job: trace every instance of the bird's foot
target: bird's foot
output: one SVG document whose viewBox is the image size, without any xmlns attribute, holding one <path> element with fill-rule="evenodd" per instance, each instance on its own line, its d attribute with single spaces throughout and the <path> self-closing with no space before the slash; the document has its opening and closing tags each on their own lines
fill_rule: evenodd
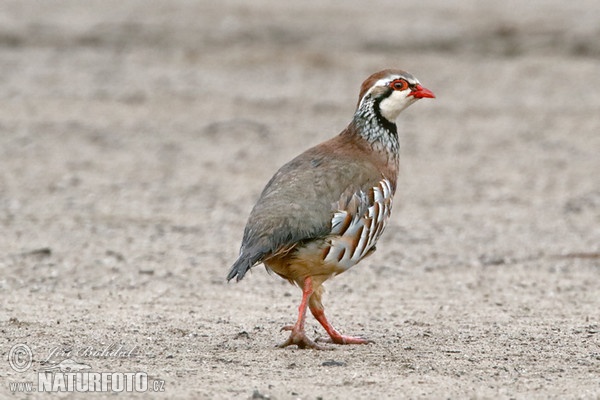
<svg viewBox="0 0 600 400">
<path fill-rule="evenodd" d="M 285 341 L 277 346 L 283 348 L 291 345 L 295 345 L 302 349 L 311 348 L 309 349 L 324 350 L 331 350 L 330 348 L 318 344 L 314 341 L 308 338 L 303 330 L 298 329 L 294 326 L 285 326 L 280 330 L 285 331 L 291 331 L 290 337 Z"/>
<path fill-rule="evenodd" d="M 371 340 L 359 337 L 346 336 L 341 334 L 330 324 L 325 316 L 322 305 L 319 303 L 311 305 L 311 311 L 313 315 L 319 322 L 323 327 L 329 336 L 329 338 L 318 338 L 317 341 L 343 345 L 348 344 L 365 344 L 374 343 Z"/>
<path fill-rule="evenodd" d="M 365 344 L 374 343 L 374 341 L 364 338 L 359 337 L 347 336 L 339 334 L 335 335 L 335 334 L 327 338 L 320 337 L 315 341 L 320 342 L 338 344 L 342 345 L 351 344 Z"/>
</svg>

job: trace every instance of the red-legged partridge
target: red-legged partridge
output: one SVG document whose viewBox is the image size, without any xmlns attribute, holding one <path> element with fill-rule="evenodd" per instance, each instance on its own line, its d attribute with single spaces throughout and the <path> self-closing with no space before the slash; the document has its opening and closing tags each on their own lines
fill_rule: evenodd
<svg viewBox="0 0 600 400">
<path fill-rule="evenodd" d="M 302 153 L 279 169 L 266 186 L 251 213 L 244 232 L 239 258 L 232 266 L 227 278 L 241 280 L 249 269 L 260 263 L 302 289 L 302 299 L 296 324 L 282 328 L 291 332 L 289 338 L 279 346 L 296 345 L 300 348 L 324 348 L 306 336 L 304 326 L 307 307 L 327 332 L 331 342 L 338 344 L 364 344 L 370 342 L 363 338 L 342 335 L 327 321 L 321 301 L 324 281 L 345 271 L 373 252 L 390 216 L 398 173 L 399 145 L 395 121 L 400 112 L 419 99 L 436 97 L 431 91 L 421 86 L 415 77 L 404 71 L 391 69 L 377 72 L 365 80 L 361 88 L 357 109 L 351 122 L 339 135 Z"/>
</svg>

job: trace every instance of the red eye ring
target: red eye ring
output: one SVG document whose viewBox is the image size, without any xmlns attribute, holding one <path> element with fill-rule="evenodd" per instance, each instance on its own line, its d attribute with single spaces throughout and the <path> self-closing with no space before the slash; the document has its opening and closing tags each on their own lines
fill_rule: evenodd
<svg viewBox="0 0 600 400">
<path fill-rule="evenodd" d="M 401 91 L 405 90 L 409 88 L 409 85 L 407 81 L 403 79 L 396 79 L 390 83 L 390 87 L 394 90 L 398 90 Z"/>
</svg>

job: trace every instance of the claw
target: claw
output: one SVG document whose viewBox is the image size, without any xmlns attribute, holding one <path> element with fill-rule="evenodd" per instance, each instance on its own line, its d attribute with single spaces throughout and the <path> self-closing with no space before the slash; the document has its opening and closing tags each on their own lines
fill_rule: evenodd
<svg viewBox="0 0 600 400">
<path fill-rule="evenodd" d="M 300 331 L 296 329 L 292 326 L 284 326 L 281 331 L 288 330 L 292 331 L 288 339 L 282 343 L 277 346 L 280 348 L 284 348 L 291 345 L 296 345 L 300 349 L 304 349 L 308 348 L 318 350 L 332 350 L 332 348 L 320 345 L 315 342 L 307 337 L 304 331 Z"/>
</svg>

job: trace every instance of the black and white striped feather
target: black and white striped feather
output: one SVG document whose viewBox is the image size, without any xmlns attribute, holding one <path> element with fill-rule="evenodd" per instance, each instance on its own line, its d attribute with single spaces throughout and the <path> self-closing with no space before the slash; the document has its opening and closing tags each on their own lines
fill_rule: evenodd
<svg viewBox="0 0 600 400">
<path fill-rule="evenodd" d="M 345 270 L 351 268 L 372 251 L 385 228 L 391 214 L 393 192 L 390 180 L 383 178 L 378 185 L 365 192 L 361 190 L 348 196 L 343 196 L 332 219 L 332 227 L 330 245 L 325 253 L 324 262 L 329 263 L 335 263 Z"/>
</svg>

